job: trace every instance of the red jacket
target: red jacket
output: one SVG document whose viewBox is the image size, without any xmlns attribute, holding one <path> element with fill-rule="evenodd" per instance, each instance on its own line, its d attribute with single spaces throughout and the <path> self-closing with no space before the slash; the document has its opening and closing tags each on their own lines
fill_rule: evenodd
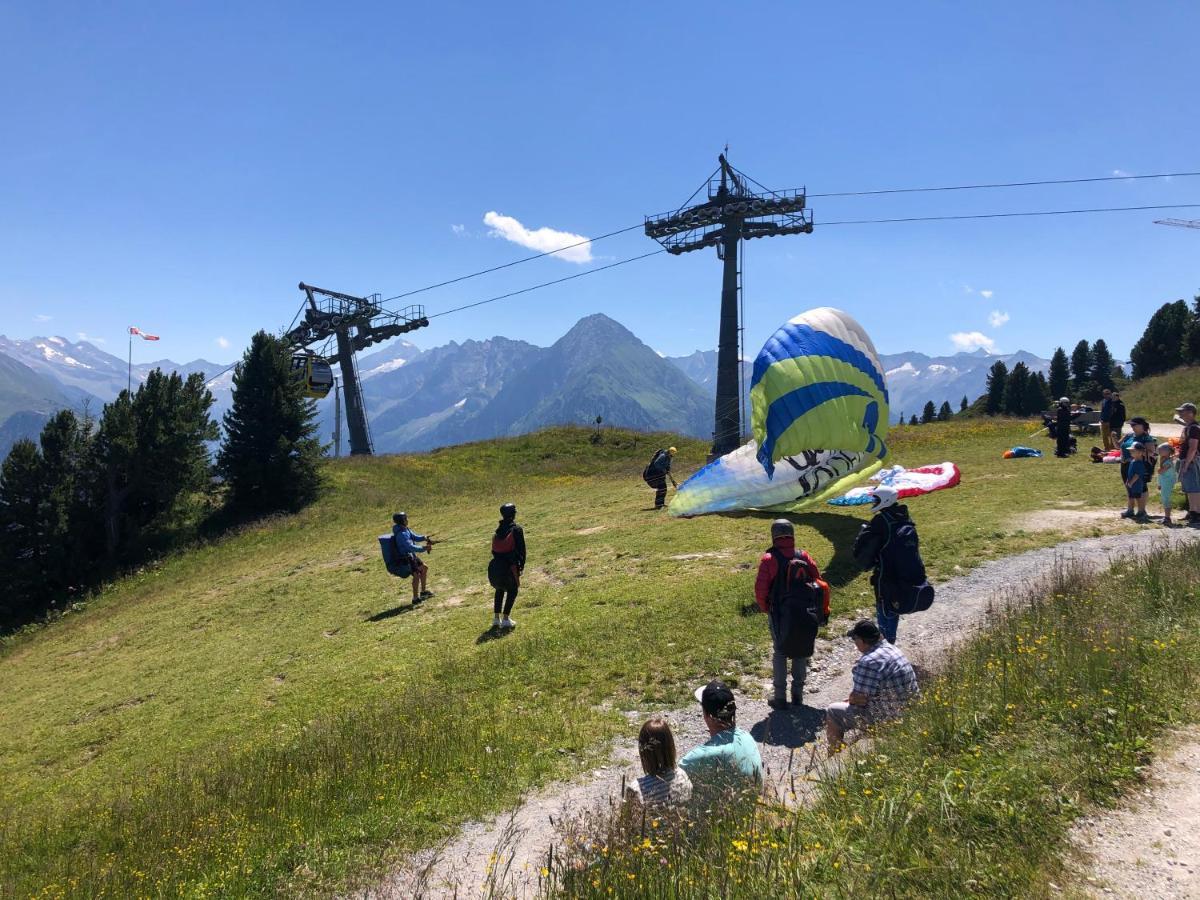
<svg viewBox="0 0 1200 900">
<path fill-rule="evenodd" d="M 768 551 L 761 557 L 755 585 L 755 600 L 762 612 L 770 612 L 770 598 L 772 585 L 778 573 L 779 567 L 774 554 Z M 821 574 L 815 562 L 805 550 L 796 551 L 794 537 L 783 535 L 773 541 L 774 548 L 782 552 L 785 557 L 797 556 L 803 561 L 812 580 L 820 580 Z"/>
</svg>

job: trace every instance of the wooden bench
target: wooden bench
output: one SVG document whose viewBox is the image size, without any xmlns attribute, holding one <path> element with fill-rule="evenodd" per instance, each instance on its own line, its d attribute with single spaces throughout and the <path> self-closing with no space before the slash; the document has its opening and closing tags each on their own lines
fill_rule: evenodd
<svg viewBox="0 0 1200 900">
<path fill-rule="evenodd" d="M 1098 434 L 1100 430 L 1100 413 L 1096 411 L 1085 411 L 1074 414 L 1071 421 L 1071 432 L 1078 434 Z M 1051 410 L 1042 412 L 1042 418 L 1052 438 L 1056 432 L 1057 410 Z"/>
</svg>

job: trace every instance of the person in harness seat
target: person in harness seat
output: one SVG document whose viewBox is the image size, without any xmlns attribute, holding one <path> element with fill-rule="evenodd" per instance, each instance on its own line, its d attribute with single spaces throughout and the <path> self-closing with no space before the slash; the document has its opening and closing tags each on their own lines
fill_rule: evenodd
<svg viewBox="0 0 1200 900">
<path fill-rule="evenodd" d="M 516 624 L 510 615 L 518 593 L 520 578 L 526 562 L 526 546 L 522 527 L 515 522 L 517 509 L 514 503 L 506 503 L 500 507 L 501 519 L 491 541 L 492 559 L 488 566 L 488 580 L 495 590 L 493 628 L 512 629 Z"/>
<path fill-rule="evenodd" d="M 827 622 L 829 615 L 829 590 L 815 562 L 808 553 L 795 547 L 794 528 L 788 519 L 776 519 L 771 526 L 772 545 L 761 557 L 755 585 L 755 602 L 767 614 L 772 643 L 773 696 L 767 701 L 770 708 L 779 710 L 788 708 L 787 679 L 789 660 L 791 664 L 791 704 L 802 706 L 806 674 L 819 628 Z"/>
<path fill-rule="evenodd" d="M 412 573 L 413 604 L 420 603 L 432 596 L 432 592 L 427 590 L 428 567 L 423 563 L 417 554 L 430 552 L 433 543 L 432 536 L 420 535 L 409 529 L 407 513 L 401 512 L 393 515 L 393 536 L 397 552 L 401 558 L 408 557 L 411 563 Z"/>
</svg>

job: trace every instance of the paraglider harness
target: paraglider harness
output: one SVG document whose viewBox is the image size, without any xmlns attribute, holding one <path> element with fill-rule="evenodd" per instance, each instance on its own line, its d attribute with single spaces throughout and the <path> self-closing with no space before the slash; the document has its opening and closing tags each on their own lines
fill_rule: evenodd
<svg viewBox="0 0 1200 900">
<path fill-rule="evenodd" d="M 879 552 L 879 562 L 874 578 L 877 595 L 884 606 L 892 615 L 905 615 L 929 609 L 933 602 L 935 593 L 933 586 L 928 582 L 924 563 L 919 551 L 919 539 L 915 525 L 911 520 L 906 520 L 896 526 L 888 515 L 883 515 L 888 534 Z"/>
<path fill-rule="evenodd" d="M 417 566 L 412 554 L 401 553 L 393 532 L 378 536 L 381 552 L 386 569 L 391 575 L 402 578 L 409 578 Z M 427 539 L 432 553 L 432 545 L 446 542 L 443 540 Z"/>
<path fill-rule="evenodd" d="M 644 469 L 642 475 L 643 479 L 650 487 L 658 489 L 665 478 L 670 478 L 672 485 L 677 485 L 669 470 L 669 454 L 664 447 L 656 451 L 651 460 Z"/>
<path fill-rule="evenodd" d="M 779 567 L 771 588 L 770 618 L 777 651 L 790 658 L 806 658 L 812 656 L 818 631 L 829 620 L 829 586 L 824 582 L 810 577 L 809 570 L 803 558 L 798 555 L 787 557 L 774 545 L 768 549 Z"/>
<path fill-rule="evenodd" d="M 501 536 L 499 528 L 493 537 L 491 546 L 493 557 L 488 566 L 488 580 L 492 587 L 498 590 L 515 590 L 519 588 L 521 566 L 518 557 L 515 533 L 519 526 L 509 521 L 509 526 Z"/>
</svg>

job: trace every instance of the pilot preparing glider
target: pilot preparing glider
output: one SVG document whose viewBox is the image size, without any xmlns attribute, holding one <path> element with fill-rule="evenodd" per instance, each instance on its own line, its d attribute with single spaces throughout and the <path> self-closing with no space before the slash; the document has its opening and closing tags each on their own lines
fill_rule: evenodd
<svg viewBox="0 0 1200 900">
<path fill-rule="evenodd" d="M 769 338 L 755 360 L 750 391 L 751 419 L 754 440 L 704 467 L 680 486 L 669 510 L 672 516 L 690 516 L 746 509 L 793 511 L 845 486 L 848 476 L 864 477 L 878 469 L 887 453 L 888 396 L 882 367 L 869 336 L 849 314 L 832 308 L 817 308 L 792 318 Z"/>
</svg>

